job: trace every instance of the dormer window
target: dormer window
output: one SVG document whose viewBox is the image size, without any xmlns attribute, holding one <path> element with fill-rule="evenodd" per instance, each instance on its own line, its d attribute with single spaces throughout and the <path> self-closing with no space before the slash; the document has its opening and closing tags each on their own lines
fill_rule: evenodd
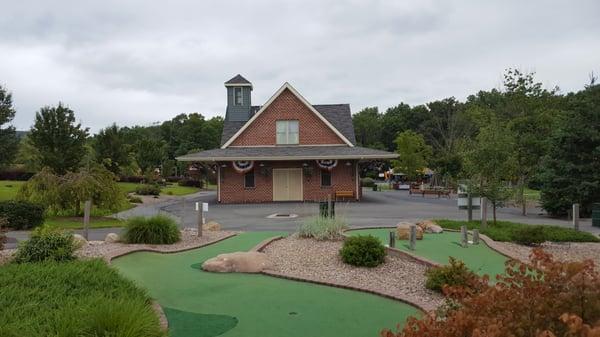
<svg viewBox="0 0 600 337">
<path fill-rule="evenodd" d="M 242 88 L 240 87 L 235 87 L 234 90 L 234 103 L 236 106 L 240 106 L 243 105 L 243 101 Z"/>
<path fill-rule="evenodd" d="M 280 120 L 276 122 L 276 144 L 281 145 L 294 145 L 299 143 L 299 120 Z"/>
</svg>

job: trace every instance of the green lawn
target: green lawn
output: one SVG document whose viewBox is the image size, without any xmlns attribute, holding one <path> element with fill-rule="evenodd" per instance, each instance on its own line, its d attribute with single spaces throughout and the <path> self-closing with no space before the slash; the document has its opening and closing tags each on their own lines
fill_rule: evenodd
<svg viewBox="0 0 600 337">
<path fill-rule="evenodd" d="M 407 317 L 419 313 L 416 309 L 406 304 L 378 296 L 343 289 L 281 279 L 258 274 L 234 274 L 208 273 L 198 269 L 198 265 L 207 259 L 222 253 L 247 250 L 264 239 L 280 233 L 269 232 L 248 232 L 207 247 L 174 254 L 163 254 L 143 252 L 123 256 L 112 262 L 123 274 L 148 290 L 150 295 L 162 305 L 168 317 L 171 337 L 197 336 L 252 337 L 285 336 L 289 337 L 300 336 L 378 336 L 382 328 L 394 328 L 397 323 L 404 322 Z"/>
<path fill-rule="evenodd" d="M 540 193 L 542 193 L 538 190 L 535 190 L 527 188 L 525 188 L 524 193 L 526 200 L 537 201 L 541 200 L 540 199 Z"/>
<path fill-rule="evenodd" d="M 149 298 L 147 294 L 102 261 L 98 260 L 63 262 L 58 263 L 52 262 L 17 264 L 12 263 L 0 267 L 0 336 L 13 337 L 63 336 L 140 336 L 157 337 L 162 336 L 156 315 L 149 306 Z"/>
<path fill-rule="evenodd" d="M 6 200 L 10 200 L 15 198 L 18 191 L 21 185 L 22 185 L 26 182 L 22 181 L 14 181 L 0 180 L 0 201 Z"/>
<path fill-rule="evenodd" d="M 519 231 L 523 229 L 532 227 L 534 225 L 503 221 L 497 221 L 495 225 L 489 220 L 486 230 L 481 230 L 480 225 L 480 221 L 470 221 L 472 222 L 440 219 L 434 221 L 444 228 L 454 229 L 459 230 L 462 225 L 467 225 L 468 229 L 480 229 L 480 232 L 488 236 L 496 241 L 507 241 L 512 242 L 519 235 Z M 573 229 L 563 227 L 544 225 L 538 225 L 544 235 L 545 241 L 562 242 L 600 242 L 599 238 L 588 232 L 577 231 Z"/>
<path fill-rule="evenodd" d="M 410 252 L 441 264 L 447 264 L 450 256 L 461 260 L 473 271 L 481 275 L 488 274 L 493 280 L 496 274 L 504 273 L 504 264 L 507 259 L 503 256 L 489 248 L 486 244 L 482 242 L 478 245 L 471 245 L 467 248 L 463 248 L 460 244 L 460 233 L 454 232 L 445 232 L 440 234 L 425 234 L 423 240 L 417 240 L 416 247 L 414 251 L 409 250 L 407 241 L 400 240 L 396 242 L 396 248 Z M 388 243 L 390 231 L 395 230 L 392 228 L 387 229 L 367 229 L 346 232 L 351 235 L 372 235 L 380 239 L 384 244 Z"/>
<path fill-rule="evenodd" d="M 83 229 L 83 218 L 75 217 L 49 217 L 45 222 L 45 224 L 53 228 L 68 229 Z M 121 220 L 117 219 L 110 218 L 104 217 L 92 217 L 90 220 L 90 228 L 100 228 L 121 227 L 125 226 L 125 222 Z"/>
<path fill-rule="evenodd" d="M 180 186 L 176 184 L 172 184 L 162 188 L 161 190 L 161 194 L 180 196 L 191 194 L 200 191 L 200 189 L 195 187 L 181 186 Z"/>
</svg>

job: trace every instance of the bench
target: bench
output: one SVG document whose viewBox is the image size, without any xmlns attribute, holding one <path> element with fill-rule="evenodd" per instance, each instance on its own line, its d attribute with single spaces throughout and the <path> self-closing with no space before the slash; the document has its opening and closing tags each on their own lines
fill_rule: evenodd
<svg viewBox="0 0 600 337">
<path fill-rule="evenodd" d="M 336 191 L 335 194 L 336 201 L 338 199 L 349 198 L 353 198 L 354 196 L 354 192 L 352 191 Z"/>
<path fill-rule="evenodd" d="M 410 188 L 409 193 L 410 195 L 415 194 L 421 194 L 423 198 L 426 195 L 437 195 L 439 199 L 442 195 L 443 196 L 450 198 L 450 191 L 448 190 L 439 190 L 425 189 L 423 190 Z"/>
</svg>

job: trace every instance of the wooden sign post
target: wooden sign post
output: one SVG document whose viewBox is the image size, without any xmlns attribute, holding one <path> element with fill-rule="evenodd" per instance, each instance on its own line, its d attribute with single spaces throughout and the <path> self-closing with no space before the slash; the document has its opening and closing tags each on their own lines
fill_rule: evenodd
<svg viewBox="0 0 600 337">
<path fill-rule="evenodd" d="M 86 240 L 89 240 L 88 236 L 89 232 L 89 227 L 91 208 L 91 200 L 86 200 L 84 206 L 84 217 L 83 221 L 84 235 L 83 235 Z"/>
</svg>

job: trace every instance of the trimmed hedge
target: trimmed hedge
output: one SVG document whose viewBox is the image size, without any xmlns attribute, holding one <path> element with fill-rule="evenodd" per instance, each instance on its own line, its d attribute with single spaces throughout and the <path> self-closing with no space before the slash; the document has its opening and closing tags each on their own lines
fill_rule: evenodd
<svg viewBox="0 0 600 337">
<path fill-rule="evenodd" d="M 169 217 L 161 215 L 150 217 L 138 217 L 130 218 L 127 222 L 123 238 L 125 242 L 130 243 L 155 244 L 172 244 L 179 241 L 181 237 L 181 234 L 175 221 Z"/>
<path fill-rule="evenodd" d="M 8 200 L 0 202 L 0 218 L 5 218 L 7 222 L 6 226 L 16 230 L 22 230 L 34 228 L 40 226 L 45 221 L 45 208 L 41 205 L 25 201 Z"/>
<path fill-rule="evenodd" d="M 183 178 L 179 180 L 178 183 L 179 186 L 192 187 L 202 188 L 203 186 L 203 182 L 200 180 L 193 179 L 189 178 Z"/>
<path fill-rule="evenodd" d="M 367 177 L 361 179 L 361 186 L 364 187 L 372 187 L 376 184 L 375 183 L 374 179 Z"/>
<path fill-rule="evenodd" d="M 342 249 L 339 251 L 343 262 L 356 266 L 365 267 L 376 267 L 384 262 L 386 253 L 385 248 L 379 239 L 371 235 L 359 236 L 348 237 L 344 242 Z"/>
<path fill-rule="evenodd" d="M 459 221 L 442 219 L 434 221 L 443 228 L 460 230 L 460 226 L 467 225 L 468 229 L 479 229 L 481 233 L 488 236 L 495 241 L 512 242 L 518 242 L 523 239 L 524 234 L 523 230 L 527 231 L 527 228 L 535 227 L 536 240 L 556 242 L 600 242 L 599 238 L 590 233 L 576 230 L 569 228 L 546 225 L 533 225 L 504 221 L 498 221 L 494 225 L 490 220 L 485 230 L 480 229 L 480 221 Z"/>
<path fill-rule="evenodd" d="M 18 248 L 14 260 L 17 263 L 41 262 L 48 261 L 56 261 L 58 262 L 74 260 L 75 258 L 74 253 L 76 249 L 72 233 L 70 233 L 44 227 L 40 227 L 33 232 L 29 240 L 22 242 Z"/>
<path fill-rule="evenodd" d="M 158 186 L 154 185 L 146 184 L 138 186 L 137 186 L 135 190 L 135 193 L 139 195 L 150 195 L 157 196 L 160 194 L 161 190 Z"/>
</svg>

